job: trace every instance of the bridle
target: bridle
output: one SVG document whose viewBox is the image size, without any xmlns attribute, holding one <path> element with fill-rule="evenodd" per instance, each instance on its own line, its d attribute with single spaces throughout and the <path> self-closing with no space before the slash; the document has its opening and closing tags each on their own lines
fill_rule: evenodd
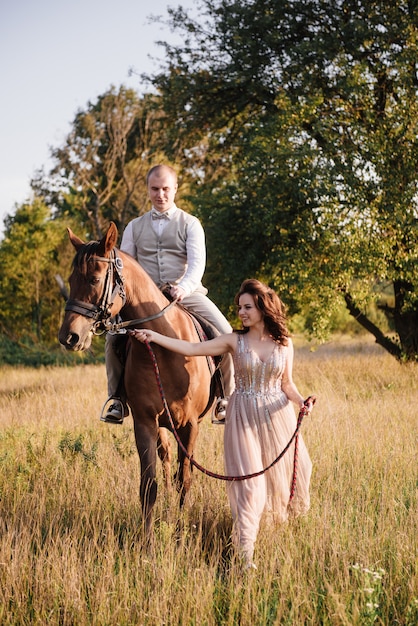
<svg viewBox="0 0 418 626">
<path fill-rule="evenodd" d="M 126 328 L 147 322 L 158 318 L 164 315 L 170 308 L 176 304 L 177 300 L 174 300 L 161 310 L 154 314 L 143 318 L 125 321 L 116 321 L 111 316 L 111 309 L 115 300 L 118 295 L 122 300 L 122 308 L 126 301 L 125 280 L 122 272 L 123 268 L 123 262 L 116 249 L 112 249 L 109 257 L 104 257 L 96 255 L 89 256 L 90 259 L 109 263 L 108 264 L 103 292 L 98 304 L 94 304 L 75 299 L 68 299 L 64 310 L 74 312 L 92 320 L 92 333 L 95 335 L 101 335 L 107 332 L 111 334 L 119 334 L 126 333 Z"/>
<path fill-rule="evenodd" d="M 108 263 L 103 292 L 98 304 L 95 304 L 74 299 L 68 299 L 66 303 L 65 310 L 77 313 L 89 319 L 93 320 L 92 330 L 93 334 L 98 335 L 106 332 L 107 323 L 111 316 L 110 311 L 117 295 L 121 297 L 123 304 L 126 302 L 126 296 L 124 284 L 124 278 L 122 273 L 123 267 L 123 261 L 118 255 L 116 250 L 112 250 L 109 257 L 105 257 L 92 255 L 89 259 Z"/>
</svg>

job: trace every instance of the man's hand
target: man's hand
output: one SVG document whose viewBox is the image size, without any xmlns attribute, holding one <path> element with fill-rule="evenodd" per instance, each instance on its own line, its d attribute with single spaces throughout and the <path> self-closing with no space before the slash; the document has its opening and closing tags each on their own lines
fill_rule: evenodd
<svg viewBox="0 0 418 626">
<path fill-rule="evenodd" d="M 181 302 L 183 298 L 184 298 L 186 294 L 185 290 L 181 287 L 176 285 L 172 285 L 170 289 L 170 294 L 173 299 L 178 301 Z"/>
</svg>

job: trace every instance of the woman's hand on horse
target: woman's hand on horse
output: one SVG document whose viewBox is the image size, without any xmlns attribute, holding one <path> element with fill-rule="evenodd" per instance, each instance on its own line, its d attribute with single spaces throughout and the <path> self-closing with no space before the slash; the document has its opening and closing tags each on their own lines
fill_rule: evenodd
<svg viewBox="0 0 418 626">
<path fill-rule="evenodd" d="M 148 342 L 152 342 L 153 340 L 152 335 L 153 337 L 153 331 L 146 329 L 134 329 L 128 331 L 131 336 L 143 343 Z"/>
</svg>

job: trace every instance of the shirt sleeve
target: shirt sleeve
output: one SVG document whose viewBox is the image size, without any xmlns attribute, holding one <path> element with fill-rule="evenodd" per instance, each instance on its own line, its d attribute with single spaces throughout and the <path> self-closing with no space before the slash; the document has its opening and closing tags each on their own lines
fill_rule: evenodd
<svg viewBox="0 0 418 626">
<path fill-rule="evenodd" d="M 124 231 L 121 242 L 120 250 L 129 254 L 136 259 L 137 257 L 136 250 L 136 246 L 133 239 L 133 230 L 132 221 L 127 224 L 127 225 Z"/>
<path fill-rule="evenodd" d="M 199 220 L 196 218 L 189 223 L 188 227 L 186 243 L 187 261 L 187 271 L 178 285 L 185 290 L 187 296 L 194 291 L 200 286 L 205 269 L 206 261 L 206 251 L 205 236 L 203 228 Z"/>
</svg>

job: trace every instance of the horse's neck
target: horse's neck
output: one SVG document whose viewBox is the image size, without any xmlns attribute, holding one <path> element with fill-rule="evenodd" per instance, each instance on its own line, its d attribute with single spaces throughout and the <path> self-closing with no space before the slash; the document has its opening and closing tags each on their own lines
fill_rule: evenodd
<svg viewBox="0 0 418 626">
<path fill-rule="evenodd" d="M 156 310 L 160 310 L 168 305 L 168 300 L 161 292 L 154 282 L 137 261 L 127 254 L 120 252 L 124 267 L 123 274 L 125 281 L 126 303 L 124 308 L 129 315 L 137 314 L 143 316 L 154 314 Z"/>
</svg>

